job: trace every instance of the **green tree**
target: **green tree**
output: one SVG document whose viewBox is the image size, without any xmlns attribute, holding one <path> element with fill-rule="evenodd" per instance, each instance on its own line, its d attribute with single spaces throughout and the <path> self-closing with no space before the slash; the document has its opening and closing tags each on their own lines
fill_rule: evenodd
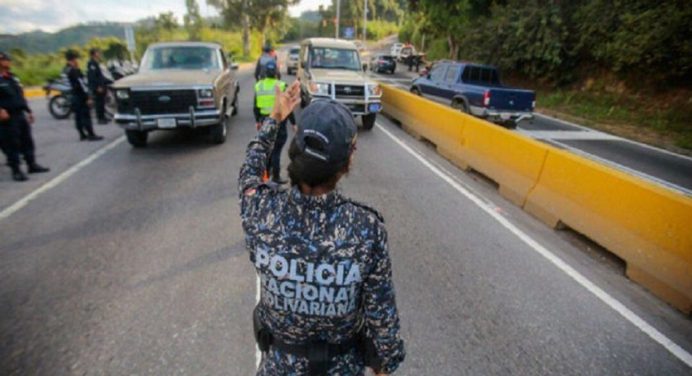
<svg viewBox="0 0 692 376">
<path fill-rule="evenodd" d="M 201 16 L 199 6 L 196 0 L 186 0 L 187 14 L 183 17 L 184 25 L 189 34 L 189 40 L 199 40 L 202 27 L 203 27 L 203 19 Z"/>
<path fill-rule="evenodd" d="M 286 17 L 289 5 L 298 4 L 300 0 L 207 0 L 208 4 L 218 9 L 228 24 L 233 24 L 240 17 L 243 34 L 243 52 L 244 56 L 249 56 L 249 36 L 251 29 L 257 30 L 261 33 L 263 40 L 267 39 L 267 30 L 274 29 L 286 30 Z"/>
<path fill-rule="evenodd" d="M 174 14 L 175 13 L 168 11 L 170 12 L 164 12 L 159 14 L 156 18 L 154 23 L 156 28 L 168 31 L 171 31 L 175 29 L 179 26 L 177 19 Z"/>
</svg>

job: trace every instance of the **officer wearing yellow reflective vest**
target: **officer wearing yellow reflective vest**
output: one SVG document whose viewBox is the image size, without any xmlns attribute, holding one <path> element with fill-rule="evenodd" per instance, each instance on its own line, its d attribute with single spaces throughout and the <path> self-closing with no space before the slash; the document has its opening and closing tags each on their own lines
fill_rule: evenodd
<svg viewBox="0 0 692 376">
<path fill-rule="evenodd" d="M 275 88 L 277 84 L 282 92 L 286 90 L 286 83 L 277 79 L 277 66 L 275 62 L 271 61 L 264 66 L 264 78 L 259 81 L 255 84 L 254 117 L 255 115 L 256 125 L 258 129 L 266 117 L 271 114 L 276 98 Z M 288 137 L 285 120 L 279 126 L 277 137 L 271 156 L 268 161 L 267 170 L 272 180 L 279 184 L 284 184 L 288 182 L 281 179 L 280 174 L 281 169 L 280 165 L 282 149 L 286 142 Z M 293 113 L 286 119 L 295 125 L 296 123 Z"/>
</svg>

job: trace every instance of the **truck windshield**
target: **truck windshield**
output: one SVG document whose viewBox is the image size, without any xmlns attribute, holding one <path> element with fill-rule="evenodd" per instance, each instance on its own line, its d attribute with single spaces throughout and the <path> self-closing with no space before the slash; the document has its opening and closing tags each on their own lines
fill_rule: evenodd
<svg viewBox="0 0 692 376">
<path fill-rule="evenodd" d="M 326 48 L 312 48 L 310 52 L 310 57 L 311 61 L 310 68 L 336 69 L 355 70 L 360 72 L 361 69 L 359 56 L 357 50 L 348 49 Z"/>
<path fill-rule="evenodd" d="M 187 46 L 166 46 L 164 47 L 156 47 L 148 49 L 142 61 L 141 70 L 146 71 L 175 69 L 184 70 L 197 70 L 202 69 L 219 70 L 219 60 L 216 53 L 216 50 L 212 48 L 195 46 L 191 47 Z"/>
</svg>

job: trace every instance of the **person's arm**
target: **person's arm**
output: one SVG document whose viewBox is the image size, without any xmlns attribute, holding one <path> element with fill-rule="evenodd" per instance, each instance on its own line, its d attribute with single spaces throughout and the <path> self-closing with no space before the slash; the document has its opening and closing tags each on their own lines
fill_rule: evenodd
<svg viewBox="0 0 692 376">
<path fill-rule="evenodd" d="M 293 112 L 291 112 L 288 117 L 288 120 L 292 125 L 296 125 L 296 121 L 295 116 Z"/>
<path fill-rule="evenodd" d="M 253 113 L 255 118 L 255 122 L 258 123 L 260 121 L 261 115 L 259 107 L 257 105 L 257 94 L 255 94 L 253 100 Z"/>
<path fill-rule="evenodd" d="M 277 97 L 271 115 L 266 118 L 256 137 L 250 142 L 247 148 L 245 161 L 240 171 L 238 185 L 239 183 L 239 194 L 241 201 L 241 212 L 244 216 L 249 209 L 249 204 L 250 198 L 254 196 L 258 188 L 262 183 L 262 178 L 275 141 L 278 133 L 278 124 L 287 118 L 300 102 L 300 87 L 297 80 L 286 92 L 282 93 L 276 87 L 276 93 Z"/>
<path fill-rule="evenodd" d="M 395 298 L 395 292 L 392 280 L 391 262 L 388 251 L 387 234 L 382 223 L 377 223 L 377 240 L 373 254 L 373 266 L 370 272 L 364 279 L 364 304 L 366 333 L 368 338 L 373 343 L 380 361 L 380 368 L 374 370 L 376 374 L 389 374 L 395 371 L 405 356 L 404 341 L 399 337 L 400 326 L 398 313 Z"/>
<path fill-rule="evenodd" d="M 98 67 L 90 61 L 87 67 L 87 78 L 89 90 L 93 93 L 96 93 L 98 89 L 100 80 L 99 75 Z"/>
<path fill-rule="evenodd" d="M 254 76 L 256 81 L 260 80 L 259 79 L 261 69 L 260 62 L 261 58 L 257 60 Z"/>
</svg>

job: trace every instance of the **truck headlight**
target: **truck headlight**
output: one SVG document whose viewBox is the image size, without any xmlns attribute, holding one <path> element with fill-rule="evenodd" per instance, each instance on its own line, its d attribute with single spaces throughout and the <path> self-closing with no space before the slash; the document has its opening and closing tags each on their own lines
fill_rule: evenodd
<svg viewBox="0 0 692 376">
<path fill-rule="evenodd" d="M 117 89 L 115 93 L 116 94 L 116 98 L 121 100 L 125 100 L 129 99 L 129 90 L 127 89 Z"/>
<path fill-rule="evenodd" d="M 369 91 L 369 96 L 372 96 L 377 97 L 382 95 L 382 89 L 380 85 L 378 84 L 368 84 L 367 87 L 368 93 Z"/>
<path fill-rule="evenodd" d="M 206 89 L 198 89 L 198 98 L 213 98 L 214 93 L 212 89 L 208 88 L 204 88 Z"/>
<path fill-rule="evenodd" d="M 309 90 L 311 94 L 316 95 L 330 95 L 330 84 L 326 83 L 312 82 L 309 86 Z"/>
</svg>

